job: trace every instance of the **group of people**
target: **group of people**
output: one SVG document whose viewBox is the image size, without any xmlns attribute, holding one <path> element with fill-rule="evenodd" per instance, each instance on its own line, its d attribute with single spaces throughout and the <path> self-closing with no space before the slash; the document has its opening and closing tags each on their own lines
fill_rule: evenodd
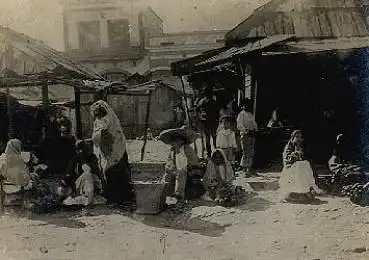
<svg viewBox="0 0 369 260">
<path fill-rule="evenodd" d="M 206 160 L 202 162 L 191 145 L 199 136 L 196 132 L 185 127 L 180 128 L 165 130 L 160 135 L 158 139 L 171 146 L 167 164 L 166 163 L 164 181 L 168 184 L 167 195 L 176 197 L 180 201 L 191 198 L 198 198 L 204 195 L 208 199 L 212 200 L 220 204 L 228 203 L 232 203 L 237 191 L 237 187 L 233 186 L 233 181 L 235 177 L 231 163 L 228 159 L 226 153 L 221 149 L 217 149 L 213 151 L 211 156 Z"/>
<path fill-rule="evenodd" d="M 48 166 L 48 162 L 27 161 L 22 150 L 22 142 L 17 139 L 9 139 L 5 151 L 0 158 L 0 172 L 3 203 L 7 186 L 19 187 L 15 190 L 23 199 L 27 200 L 29 206 L 39 208 L 48 204 L 71 206 L 76 205 L 84 206 L 99 203 L 119 204 L 132 203 L 135 197 L 131 181 L 131 175 L 126 147 L 126 138 L 121 127 L 119 119 L 109 105 L 101 100 L 91 105 L 91 114 L 94 118 L 93 133 L 90 139 L 76 141 L 75 145 L 71 145 L 75 150 L 64 165 L 57 165 L 64 170 L 59 186 L 54 189 L 50 186 L 45 190 L 46 184 L 39 175 Z M 60 123 L 61 136 L 68 136 L 68 125 L 63 119 Z M 60 146 L 53 146 L 56 150 L 60 152 Z M 58 158 L 64 158 L 65 154 L 61 153 Z"/>
<path fill-rule="evenodd" d="M 132 184 L 125 137 L 119 119 L 111 107 L 101 99 L 91 106 L 91 114 L 94 118 L 93 133 L 90 139 L 76 141 L 70 134 L 70 123 L 65 119 L 59 120 L 60 140 L 52 143 L 56 151 L 63 150 L 60 157 L 62 164 L 53 164 L 46 160 L 42 162 L 31 154 L 26 160 L 22 148 L 22 142 L 17 139 L 9 139 L 4 153 L 0 157 L 1 204 L 4 204 L 4 195 L 8 185 L 16 186 L 16 191 L 33 207 L 41 208 L 44 204 L 56 206 L 87 205 L 106 203 L 120 205 L 133 204 L 135 196 Z M 163 179 L 167 184 L 166 195 L 173 196 L 182 201 L 189 198 L 198 198 L 203 196 L 220 204 L 237 202 L 238 196 L 242 196 L 242 189 L 234 185 L 235 173 L 234 165 L 238 147 L 242 148 L 242 157 L 240 164 L 245 173 L 250 173 L 252 169 L 255 140 L 255 134 L 258 128 L 253 115 L 247 111 L 247 105 L 244 101 L 236 118 L 226 109 L 221 110 L 218 128 L 214 139 L 215 149 L 208 154 L 208 159 L 201 159 L 191 145 L 201 136 L 197 132 L 187 127 L 182 127 L 163 131 L 158 139 L 171 146 Z M 313 199 L 319 190 L 316 184 L 316 176 L 306 148 L 302 131 L 295 130 L 285 147 L 283 154 L 283 169 L 280 179 L 280 189 L 285 201 L 298 198 Z M 346 193 L 355 201 L 362 204 L 369 203 L 369 177 L 362 168 L 349 161 L 343 135 L 338 135 L 336 148 L 328 164 L 333 176 L 329 183 L 332 192 Z M 63 173 L 59 186 L 55 190 L 42 180 L 40 174 L 49 164 Z M 205 123 L 214 117 L 207 117 L 211 105 L 203 100 L 200 104 L 200 112 Z M 275 115 L 267 127 L 279 127 L 281 123 Z M 72 146 L 75 151 L 70 151 Z"/>
<path fill-rule="evenodd" d="M 201 139 L 205 138 L 205 144 L 203 147 L 205 146 L 208 158 L 212 157 L 212 151 L 211 140 L 212 138 L 214 148 L 222 150 L 229 162 L 233 165 L 237 164 L 241 166 L 246 176 L 254 174 L 253 169 L 253 162 L 255 147 L 255 137 L 258 127 L 253 114 L 250 111 L 250 107 L 246 99 L 242 101 L 240 105 L 241 110 L 238 114 L 232 101 L 226 106 L 218 111 L 216 102 L 212 95 L 211 91 L 208 91 L 206 95 L 197 102 L 195 103 L 196 113 L 198 120 L 199 129 L 202 134 Z M 242 151 L 242 157 L 238 156 Z"/>
<path fill-rule="evenodd" d="M 283 170 L 279 181 L 282 198 L 283 201 L 310 200 L 315 199 L 315 195 L 321 190 L 317 185 L 317 176 L 311 161 L 311 157 L 307 151 L 302 131 L 296 129 L 292 134 L 283 152 Z M 339 134 L 336 139 L 336 146 L 333 151 L 332 155 L 327 164 L 332 176 L 323 186 L 326 191 L 334 195 L 343 196 L 347 196 L 356 204 L 365 206 L 369 205 L 369 172 L 360 166 L 354 163 L 354 159 L 350 157 L 349 152 L 348 141 L 343 134 Z"/>
</svg>

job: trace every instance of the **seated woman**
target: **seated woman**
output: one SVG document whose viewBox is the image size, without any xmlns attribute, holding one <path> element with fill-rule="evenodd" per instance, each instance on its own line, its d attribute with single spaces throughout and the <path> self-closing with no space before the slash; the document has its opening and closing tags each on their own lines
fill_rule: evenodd
<svg viewBox="0 0 369 260">
<path fill-rule="evenodd" d="M 216 203 L 223 204 L 228 198 L 229 193 L 232 189 L 232 185 L 234 177 L 234 173 L 232 167 L 225 154 L 223 150 L 217 148 L 213 153 L 208 163 L 205 174 L 203 178 L 204 185 L 207 193 L 207 197 L 215 201 Z"/>
<path fill-rule="evenodd" d="M 199 137 L 195 132 L 184 127 L 181 128 L 165 130 L 160 134 L 159 139 L 165 143 L 171 145 L 171 149 L 166 168 L 166 172 L 164 178 L 165 181 L 169 183 L 169 189 L 168 194 L 169 196 L 173 195 L 179 199 L 184 199 L 190 197 L 199 197 L 203 194 L 199 195 L 197 191 L 191 190 L 188 184 L 193 176 L 198 175 L 200 180 L 202 176 L 202 169 L 199 158 L 194 150 L 190 145 L 193 142 Z"/>
<path fill-rule="evenodd" d="M 5 151 L 0 157 L 0 176 L 2 180 L 7 182 L 15 186 L 20 190 L 21 188 L 28 187 L 32 187 L 32 180 L 36 179 L 37 175 L 30 173 L 30 172 L 22 156 L 22 142 L 17 139 L 10 139 L 7 144 Z"/>
<path fill-rule="evenodd" d="M 40 159 L 46 163 L 51 173 L 52 174 L 63 175 L 67 167 L 68 163 L 75 154 L 75 143 L 76 141 L 74 137 L 71 133 L 71 123 L 68 118 L 64 117 L 60 117 L 56 123 L 57 125 L 57 132 L 51 131 L 54 135 L 48 136 L 43 142 L 41 146 L 41 153 Z"/>
<path fill-rule="evenodd" d="M 12 194 L 13 199 L 20 200 L 24 203 L 25 208 L 41 213 L 46 212 L 50 212 L 58 207 L 58 203 L 54 196 L 55 195 L 48 185 L 39 180 L 38 175 L 30 171 L 22 157 L 22 144 L 20 140 L 16 139 L 10 139 L 8 142 L 4 153 L 0 157 L 0 172 L 2 188 L 4 192 L 1 194 L 3 206 L 4 206 L 5 195 L 8 194 L 8 195 Z M 9 185 L 4 185 L 5 182 Z"/>
<path fill-rule="evenodd" d="M 315 183 L 315 179 L 312 167 L 306 156 L 306 153 L 304 147 L 304 142 L 303 135 L 301 130 L 295 130 L 292 134 L 290 139 L 287 144 L 283 153 L 283 159 L 284 167 L 279 181 L 281 194 L 284 200 L 291 200 L 301 196 L 305 198 L 312 199 L 314 198 L 314 193 L 319 190 Z"/>
<path fill-rule="evenodd" d="M 348 157 L 348 149 L 346 141 L 342 133 L 336 137 L 336 147 L 333 152 L 332 156 L 328 162 L 329 169 L 333 174 L 332 181 L 331 179 L 332 192 L 338 193 L 342 192 L 343 187 L 355 184 L 356 183 L 363 185 L 369 181 L 367 173 L 364 173 L 360 166 L 351 163 Z"/>
<path fill-rule="evenodd" d="M 280 121 L 279 116 L 279 110 L 277 109 L 275 109 L 272 114 L 272 116 L 270 120 L 267 125 L 267 128 L 274 128 L 283 127 L 283 123 Z"/>
<path fill-rule="evenodd" d="M 92 150 L 86 141 L 78 141 L 76 144 L 77 149 L 76 154 L 70 161 L 64 178 L 58 190 L 59 196 L 63 199 L 67 198 L 62 204 L 69 205 L 79 205 L 86 206 L 92 204 L 98 204 L 107 202 L 100 195 L 103 189 L 102 179 L 99 173 L 98 161 Z"/>
</svg>

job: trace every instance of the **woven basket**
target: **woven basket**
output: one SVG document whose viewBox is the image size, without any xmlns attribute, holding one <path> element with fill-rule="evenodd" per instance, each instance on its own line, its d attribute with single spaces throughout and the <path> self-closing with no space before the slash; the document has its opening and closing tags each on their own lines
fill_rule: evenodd
<svg viewBox="0 0 369 260">
<path fill-rule="evenodd" d="M 165 163 L 163 162 L 135 162 L 130 164 L 132 175 L 132 180 L 135 181 L 160 181 L 162 178 L 165 172 Z"/>
<path fill-rule="evenodd" d="M 166 182 L 145 181 L 147 182 L 139 181 L 134 181 L 133 183 L 136 194 L 136 202 L 137 208 L 136 213 L 141 214 L 145 214 L 152 215 L 160 213 L 164 209 L 166 200 L 166 191 L 165 193 Z"/>
</svg>

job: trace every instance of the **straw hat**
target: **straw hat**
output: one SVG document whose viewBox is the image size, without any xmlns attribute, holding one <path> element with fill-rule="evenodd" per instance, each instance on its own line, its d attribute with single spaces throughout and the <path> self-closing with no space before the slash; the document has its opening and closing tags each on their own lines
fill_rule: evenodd
<svg viewBox="0 0 369 260">
<path fill-rule="evenodd" d="M 199 134 L 194 131 L 189 129 L 185 126 L 184 126 L 180 128 L 178 128 L 165 130 L 161 132 L 158 139 L 166 144 L 170 145 L 174 142 L 178 140 L 183 140 L 187 143 L 189 144 L 194 142 L 195 141 L 200 137 Z"/>
</svg>

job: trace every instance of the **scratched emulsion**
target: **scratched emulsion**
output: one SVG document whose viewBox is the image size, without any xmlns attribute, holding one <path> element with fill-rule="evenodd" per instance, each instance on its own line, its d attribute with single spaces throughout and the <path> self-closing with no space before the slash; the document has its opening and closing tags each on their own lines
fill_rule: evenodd
<svg viewBox="0 0 369 260">
<path fill-rule="evenodd" d="M 353 88 L 353 100 L 350 100 L 354 110 L 349 125 L 348 136 L 351 140 L 352 148 L 355 156 L 364 165 L 368 165 L 367 159 L 369 155 L 369 51 L 366 49 L 362 49 L 350 57 L 348 66 L 352 68 L 351 75 L 351 83 L 349 87 Z"/>
</svg>

